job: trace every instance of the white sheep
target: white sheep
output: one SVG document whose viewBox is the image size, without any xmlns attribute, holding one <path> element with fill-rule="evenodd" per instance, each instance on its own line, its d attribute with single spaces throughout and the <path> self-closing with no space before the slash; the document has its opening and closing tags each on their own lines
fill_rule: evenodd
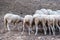
<svg viewBox="0 0 60 40">
<path fill-rule="evenodd" d="M 31 26 L 32 28 L 33 16 L 31 15 L 25 15 L 23 22 L 23 33 L 24 31 L 24 27 L 26 23 L 28 25 L 28 29 L 29 31 L 28 32 L 30 36 Z"/>
<path fill-rule="evenodd" d="M 46 34 L 47 28 L 46 24 L 47 20 L 47 15 L 41 15 L 41 19 L 43 20 L 41 20 L 43 27 L 44 33 L 46 36 L 47 32 Z"/>
<path fill-rule="evenodd" d="M 55 28 L 54 25 L 55 25 L 54 22 L 55 22 L 55 15 L 41 15 L 41 18 L 42 18 L 42 24 L 43 24 L 44 33 L 46 35 L 47 28 L 46 28 L 46 22 L 48 22 L 48 28 L 49 28 L 49 31 L 51 33 L 51 29 L 52 29 L 53 35 L 55 35 Z M 51 24 L 53 24 L 51 25 Z M 50 29 L 50 28 L 52 28 Z"/>
<path fill-rule="evenodd" d="M 54 36 L 55 34 L 55 29 L 54 24 L 55 26 L 54 21 L 55 23 L 55 17 L 54 19 L 55 15 L 42 15 L 36 14 L 38 15 L 33 15 L 34 21 L 35 21 L 36 31 L 35 35 L 37 35 L 38 31 L 38 25 L 39 21 L 42 22 L 44 33 L 46 35 L 47 28 L 46 27 L 46 21 L 48 21 L 48 25 L 49 31 L 51 34 L 50 27 L 52 30 Z M 52 24 L 52 25 L 51 26 L 51 24 Z"/>
<path fill-rule="evenodd" d="M 56 13 L 57 11 L 60 16 L 60 10 L 56 10 Z"/>
<path fill-rule="evenodd" d="M 49 15 L 57 15 L 57 12 L 56 11 L 48 10 L 47 10 Z"/>
<path fill-rule="evenodd" d="M 35 24 L 36 28 L 36 32 L 35 35 L 37 35 L 38 31 L 38 25 L 39 21 L 41 21 L 43 25 L 44 33 L 46 36 L 46 28 L 47 30 L 45 23 L 46 23 L 46 19 L 45 16 L 42 16 L 47 14 L 44 14 L 48 11 L 46 9 L 42 9 L 40 10 L 36 10 L 35 15 L 34 13 L 33 17 Z"/>
<path fill-rule="evenodd" d="M 60 32 L 60 26 L 59 28 L 58 22 L 60 22 L 60 17 L 59 19 L 60 15 L 49 15 L 48 19 L 49 17 L 48 22 L 48 26 L 50 30 L 51 27 L 53 34 L 54 36 L 55 34 L 55 29 L 54 25 L 56 25 L 57 28 L 58 26 Z M 51 30 L 49 31 L 50 33 L 51 31 Z M 52 24 L 52 25 L 51 26 L 51 24 Z"/>
<path fill-rule="evenodd" d="M 55 18 L 56 27 L 57 26 L 59 29 L 60 32 L 60 28 L 58 24 L 58 23 L 60 20 L 59 16 L 60 18 L 60 10 L 56 10 L 58 11 L 54 11 L 50 12 L 50 15 L 55 15 L 54 19 Z"/>
<path fill-rule="evenodd" d="M 50 27 L 52 30 L 54 36 L 55 34 L 55 29 L 54 24 L 55 26 L 54 21 L 55 23 L 55 17 L 54 19 L 55 15 L 41 15 L 43 28 L 44 29 L 44 33 L 46 36 L 47 27 L 46 26 L 46 22 L 48 22 L 49 33 L 50 32 L 51 34 Z M 51 24 L 52 24 L 52 25 L 51 26 Z"/>
<path fill-rule="evenodd" d="M 54 24 L 55 26 L 54 21 L 55 23 L 55 17 L 57 14 L 57 12 L 55 11 L 50 10 L 52 9 L 47 9 L 46 13 L 48 11 L 50 15 L 45 15 L 41 10 L 37 10 L 33 16 L 34 22 L 35 20 L 36 31 L 35 35 L 37 35 L 38 29 L 38 25 L 39 21 L 41 21 L 43 25 L 44 33 L 46 36 L 46 29 L 47 31 L 46 25 L 46 21 L 48 21 L 48 27 L 49 25 L 48 29 L 49 27 L 49 31 L 51 34 L 50 27 L 52 29 L 53 33 L 54 36 L 55 34 L 55 29 Z M 45 10 L 44 8 L 43 10 Z M 52 24 L 52 25 L 51 26 L 51 24 Z"/>
<path fill-rule="evenodd" d="M 38 14 L 34 14 L 33 16 L 33 20 L 35 24 L 36 30 L 35 35 L 37 35 L 38 31 L 38 24 L 40 20 L 40 15 Z"/>
<path fill-rule="evenodd" d="M 56 10 L 56 11 L 60 13 L 60 10 Z"/>
<path fill-rule="evenodd" d="M 60 24 L 60 15 L 56 15 L 55 17 L 55 21 L 56 25 L 59 29 L 59 33 L 60 32 L 60 28 L 58 24 L 59 22 Z"/>
<path fill-rule="evenodd" d="M 37 14 L 34 14 L 33 17 L 35 24 L 36 30 L 35 35 L 37 35 L 38 31 L 38 23 L 41 22 L 42 22 L 43 26 L 44 33 L 46 36 L 46 29 L 47 29 L 45 24 L 46 22 L 45 14 L 39 14 L 41 15 Z M 43 17 L 43 15 L 44 15 L 44 16 Z"/>
<path fill-rule="evenodd" d="M 39 23 L 39 21 L 41 21 L 43 25 L 44 28 L 43 28 L 45 30 L 44 32 L 44 34 L 46 34 L 46 28 L 45 28 L 46 25 L 45 25 L 46 21 L 48 21 L 48 28 L 49 28 L 49 31 L 51 35 L 51 28 L 54 36 L 55 35 L 55 27 L 54 26 L 56 22 L 56 25 L 59 29 L 60 30 L 60 27 L 59 27 L 58 23 L 60 19 L 59 17 L 60 17 L 59 13 L 57 11 L 52 11 L 51 9 L 47 9 L 44 14 L 44 12 L 43 10 L 45 10 L 45 9 L 37 10 L 33 16 L 33 18 L 35 22 L 35 26 L 36 26 L 36 32 L 35 35 L 37 35 L 38 32 L 38 23 Z M 48 13 L 48 15 L 45 15 L 45 13 Z M 56 17 L 57 14 L 57 17 Z M 51 25 L 51 24 L 53 24 Z M 42 10 L 42 11 L 41 10 Z M 59 16 L 58 16 L 59 15 Z"/>
<path fill-rule="evenodd" d="M 52 11 L 51 9 L 47 9 L 49 15 L 59 15 L 60 14 L 60 10 Z"/>
<path fill-rule="evenodd" d="M 57 15 L 48 15 L 47 18 L 48 16 L 47 20 L 48 18 L 47 22 L 48 20 L 48 26 L 50 34 L 51 34 L 51 30 L 50 30 L 51 28 L 54 36 L 55 34 L 55 26 L 54 28 L 55 22 L 55 16 Z"/>
<path fill-rule="evenodd" d="M 42 8 L 40 11 L 41 11 L 45 14 L 48 15 L 48 13 L 47 9 Z"/>
<path fill-rule="evenodd" d="M 38 15 L 43 14 L 44 14 L 41 10 L 37 10 L 36 9 L 35 14 L 40 14 Z"/>
<path fill-rule="evenodd" d="M 47 9 L 48 13 L 48 15 L 50 15 L 52 11 L 51 9 Z"/>
<path fill-rule="evenodd" d="M 21 17 L 18 15 L 13 14 L 11 13 L 7 13 L 4 17 L 4 26 L 8 28 L 9 32 L 10 31 L 9 24 L 12 23 L 15 25 L 19 23 L 19 22 L 23 22 L 23 17 Z"/>
</svg>

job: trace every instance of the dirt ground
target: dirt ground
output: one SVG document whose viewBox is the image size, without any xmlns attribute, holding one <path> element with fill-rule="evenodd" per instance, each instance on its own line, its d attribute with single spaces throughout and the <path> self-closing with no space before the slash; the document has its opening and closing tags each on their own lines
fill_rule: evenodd
<svg viewBox="0 0 60 40">
<path fill-rule="evenodd" d="M 53 35 L 49 36 L 51 35 L 44 35 L 46 36 L 42 35 L 39 35 L 35 36 L 34 34 L 28 35 L 28 34 L 24 32 L 24 34 L 20 33 L 22 32 L 14 31 L 10 31 L 12 32 L 8 32 L 1 34 L 0 35 L 0 40 L 60 40 L 60 35 L 56 36 L 51 36 Z"/>
</svg>

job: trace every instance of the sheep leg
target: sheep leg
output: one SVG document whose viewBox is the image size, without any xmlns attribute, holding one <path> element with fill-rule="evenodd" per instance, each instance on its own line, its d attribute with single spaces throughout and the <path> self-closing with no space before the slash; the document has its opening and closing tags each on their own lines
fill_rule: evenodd
<svg viewBox="0 0 60 40">
<path fill-rule="evenodd" d="M 38 31 L 38 27 L 36 23 L 35 27 L 36 25 L 36 31 L 35 35 L 37 35 Z"/>
<path fill-rule="evenodd" d="M 8 22 L 7 25 L 8 31 L 10 31 L 9 24 Z"/>
<path fill-rule="evenodd" d="M 54 24 L 54 20 L 51 21 L 53 21 L 53 25 L 51 27 L 53 34 L 54 36 L 55 34 L 55 29 Z"/>
<path fill-rule="evenodd" d="M 18 23 L 13 22 L 14 27 L 12 28 L 15 29 L 16 28 L 16 24 Z"/>
<path fill-rule="evenodd" d="M 23 22 L 23 26 L 22 29 L 23 29 L 21 34 L 25 33 L 24 32 L 25 27 L 24 29 L 25 24 Z"/>
<path fill-rule="evenodd" d="M 52 27 L 51 25 L 51 27 L 53 34 L 54 36 L 55 34 L 55 27 Z"/>
<path fill-rule="evenodd" d="M 29 32 L 28 32 L 30 36 L 30 31 L 31 31 L 30 27 L 28 28 Z"/>
<path fill-rule="evenodd" d="M 48 23 L 49 33 L 51 36 L 51 26 L 49 21 L 48 19 Z"/>
<path fill-rule="evenodd" d="M 30 23 L 30 27 L 28 27 L 29 33 L 30 36 L 31 28 L 31 21 Z"/>
<path fill-rule="evenodd" d="M 7 28 L 7 21 L 8 20 L 4 19 L 4 27 Z"/>
<path fill-rule="evenodd" d="M 51 36 L 51 30 L 49 25 L 48 29 L 49 27 L 49 33 Z"/>
<path fill-rule="evenodd" d="M 16 27 L 18 31 L 19 29 L 19 27 L 17 27 L 18 23 L 15 23 L 14 26 L 15 29 Z"/>
<path fill-rule="evenodd" d="M 60 26 L 59 28 L 59 33 L 60 31 Z"/>
<path fill-rule="evenodd" d="M 56 22 L 56 26 L 59 28 L 59 32 L 60 32 L 60 28 L 58 24 Z"/>
<path fill-rule="evenodd" d="M 23 25 L 23 33 L 25 28 L 25 26 L 24 28 L 25 24 L 24 22 Z"/>
<path fill-rule="evenodd" d="M 54 18 L 53 21 L 53 32 L 54 30 L 53 35 L 55 35 L 55 31 L 54 22 Z"/>
<path fill-rule="evenodd" d="M 43 28 L 45 36 L 47 34 L 46 31 L 46 27 L 44 23 L 43 24 Z"/>
<path fill-rule="evenodd" d="M 51 28 L 49 20 L 48 19 L 48 23 L 49 33 L 51 36 Z"/>
<path fill-rule="evenodd" d="M 58 28 L 60 33 L 60 28 L 58 24 L 58 20 L 56 20 L 56 25 Z"/>
<path fill-rule="evenodd" d="M 23 26 L 23 33 L 24 31 L 24 24 Z"/>
</svg>

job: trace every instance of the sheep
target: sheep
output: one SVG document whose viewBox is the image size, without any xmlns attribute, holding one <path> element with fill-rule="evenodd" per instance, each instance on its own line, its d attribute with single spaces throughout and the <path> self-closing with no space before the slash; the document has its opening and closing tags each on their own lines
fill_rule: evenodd
<svg viewBox="0 0 60 40">
<path fill-rule="evenodd" d="M 51 15 L 52 10 L 51 9 L 47 9 L 48 13 L 48 15 Z"/>
<path fill-rule="evenodd" d="M 59 22 L 60 24 L 60 15 L 56 15 L 55 18 L 56 25 L 59 29 L 59 33 L 60 32 L 60 28 L 58 24 Z"/>
<path fill-rule="evenodd" d="M 60 15 L 49 15 L 48 26 L 50 26 L 49 30 L 51 28 L 54 36 L 55 34 L 55 29 L 54 25 L 57 25 L 55 26 L 59 28 L 59 32 L 60 32 L 60 28 L 58 24 L 59 21 L 60 23 L 60 17 L 59 19 Z M 50 25 L 53 24 L 53 26 Z M 49 32 L 51 32 L 50 30 Z"/>
<path fill-rule="evenodd" d="M 38 15 L 43 14 L 44 14 L 41 10 L 37 10 L 36 9 L 35 14 L 40 14 Z"/>
<path fill-rule="evenodd" d="M 41 21 L 43 25 L 44 33 L 46 36 L 46 28 L 47 30 L 45 23 L 46 23 L 46 19 L 45 16 L 42 16 L 47 14 L 45 14 L 47 11 L 47 9 L 44 14 L 43 10 L 44 12 L 45 9 L 40 9 L 42 10 L 36 10 L 35 15 L 34 13 L 33 18 L 35 23 L 36 29 L 35 35 L 37 35 L 38 31 L 38 25 L 39 21 Z M 45 26 L 45 27 L 44 28 L 44 26 Z"/>
<path fill-rule="evenodd" d="M 46 36 L 46 29 L 47 29 L 45 24 L 46 22 L 45 16 L 42 16 L 46 14 L 40 14 L 42 15 L 36 14 L 34 14 L 33 17 L 35 24 L 36 30 L 35 35 L 37 35 L 38 31 L 38 25 L 39 21 L 42 22 L 43 26 L 44 33 Z"/>
<path fill-rule="evenodd" d="M 47 18 L 48 24 L 49 31 L 50 33 L 48 34 L 52 34 L 51 33 L 50 27 L 52 30 L 54 36 L 55 34 L 55 26 L 54 28 L 55 22 L 55 16 L 57 15 L 50 15 L 46 16 L 49 18 Z"/>
<path fill-rule="evenodd" d="M 54 24 L 55 26 L 54 21 L 55 23 L 55 17 L 54 19 L 55 15 L 41 15 L 42 21 L 44 32 L 45 36 L 46 34 L 47 28 L 45 24 L 46 24 L 47 21 L 48 23 L 49 32 L 51 33 L 50 28 L 52 29 L 53 35 L 55 35 L 55 29 Z M 52 24 L 52 25 L 51 26 L 51 24 Z"/>
<path fill-rule="evenodd" d="M 49 15 L 59 15 L 60 14 L 60 10 L 52 11 L 51 9 L 47 9 Z"/>
<path fill-rule="evenodd" d="M 38 31 L 38 24 L 40 20 L 40 16 L 39 18 L 40 15 L 39 14 L 35 14 L 34 16 L 33 14 L 33 20 L 35 23 L 36 30 L 35 35 L 37 35 Z"/>
<path fill-rule="evenodd" d="M 50 12 L 50 15 L 55 15 L 55 21 L 56 25 L 59 29 L 60 32 L 60 28 L 58 23 L 60 19 L 60 17 L 59 19 L 60 15 L 59 10 L 55 11 Z"/>
<path fill-rule="evenodd" d="M 46 14 L 48 11 L 48 15 L 45 16 L 44 12 L 40 10 L 37 10 L 33 16 L 34 22 L 35 20 L 36 31 L 35 35 L 37 35 L 38 29 L 38 23 L 40 20 L 43 24 L 43 26 L 46 22 L 47 20 L 48 22 L 48 26 L 50 34 L 51 34 L 51 32 L 50 27 L 52 30 L 54 36 L 55 34 L 55 27 L 54 26 L 56 22 L 56 27 L 57 25 L 60 31 L 60 28 L 58 24 L 58 23 L 60 19 L 59 18 L 60 16 L 58 16 L 60 14 L 56 11 L 52 11 L 51 9 L 47 9 Z M 45 34 L 47 33 L 45 32 L 44 32 Z M 44 10 L 45 10 L 45 9 L 44 8 Z M 57 18 L 56 16 L 57 15 Z M 43 21 L 43 19 L 44 19 L 44 20 Z M 44 23 L 44 21 L 45 21 L 45 22 Z M 52 24 L 52 25 L 51 26 L 51 24 Z M 44 28 L 45 28 L 45 27 L 44 26 Z M 46 31 L 46 30 L 45 29 L 45 31 Z"/>
<path fill-rule="evenodd" d="M 24 27 L 26 23 L 29 27 L 28 28 L 28 32 L 30 36 L 30 33 L 31 29 L 30 28 L 32 27 L 33 17 L 32 15 L 25 15 L 24 19 L 23 20 L 23 33 L 24 31 Z"/>
<path fill-rule="evenodd" d="M 34 15 L 33 16 L 34 22 L 35 20 L 36 31 L 35 35 L 37 35 L 38 29 L 38 22 L 41 21 L 43 25 L 44 28 L 42 29 L 46 29 L 44 31 L 45 36 L 46 34 L 46 30 L 47 30 L 44 26 L 47 26 L 45 24 L 47 20 L 48 22 L 48 24 L 49 28 L 48 26 L 49 30 L 49 31 L 51 35 L 50 27 L 52 29 L 53 33 L 54 36 L 55 34 L 55 29 L 54 25 L 56 24 L 54 24 L 55 20 L 55 16 L 58 15 L 56 11 L 52 11 L 51 9 L 47 9 L 49 15 L 44 14 L 41 10 L 36 11 Z M 51 25 L 52 23 L 53 25 Z M 36 23 L 36 21 L 37 21 L 37 22 Z"/>
<path fill-rule="evenodd" d="M 47 31 L 46 22 L 48 22 L 48 26 L 50 34 L 51 34 L 50 27 L 52 30 L 54 36 L 55 34 L 55 29 L 54 24 L 55 26 L 54 22 L 55 22 L 54 16 L 55 18 L 55 15 L 41 15 L 43 28 L 45 36 L 47 34 L 46 31 Z M 51 24 L 52 24 L 52 25 L 51 26 Z"/>
<path fill-rule="evenodd" d="M 48 13 L 47 9 L 42 8 L 42 9 L 39 10 L 41 11 L 45 14 L 48 15 Z"/>
<path fill-rule="evenodd" d="M 44 33 L 46 36 L 47 32 L 46 34 L 47 29 L 46 25 L 47 19 L 47 15 L 41 15 L 42 20 L 41 20 L 43 27 Z"/>
<path fill-rule="evenodd" d="M 56 11 L 60 13 L 60 10 L 56 10 Z"/>
<path fill-rule="evenodd" d="M 60 14 L 56 11 L 51 12 L 54 14 L 52 15 L 58 15 Z"/>
<path fill-rule="evenodd" d="M 50 34 L 51 34 L 50 27 L 52 30 L 54 36 L 55 34 L 55 29 L 54 24 L 55 26 L 54 21 L 55 23 L 55 17 L 54 19 L 55 15 L 44 15 L 46 14 L 42 15 L 36 14 L 38 15 L 33 15 L 34 21 L 35 21 L 36 31 L 35 35 L 37 35 L 38 31 L 38 25 L 39 21 L 41 21 L 43 26 L 44 34 L 46 35 L 47 28 L 45 24 L 46 24 L 46 21 L 48 21 L 48 26 Z M 51 24 L 52 24 L 52 25 L 51 26 Z"/>
<path fill-rule="evenodd" d="M 52 15 L 55 15 L 54 18 L 56 26 L 59 28 L 59 32 L 60 30 L 60 28 L 58 23 L 60 20 L 59 16 L 60 17 L 59 13 L 60 15 L 59 10 L 57 11 L 53 11 L 49 12 L 51 16 Z"/>
<path fill-rule="evenodd" d="M 57 12 L 56 11 L 48 10 L 47 10 L 49 15 L 57 15 Z"/>
<path fill-rule="evenodd" d="M 56 10 L 56 13 L 57 11 L 60 16 L 60 10 Z"/>
<path fill-rule="evenodd" d="M 10 13 L 6 13 L 8 14 L 5 14 L 4 19 L 4 27 L 7 27 L 8 31 L 10 31 L 9 24 L 12 23 L 14 24 L 14 26 L 20 22 L 24 22 L 22 21 L 23 19 L 24 18 L 20 16 L 15 14 Z"/>
</svg>

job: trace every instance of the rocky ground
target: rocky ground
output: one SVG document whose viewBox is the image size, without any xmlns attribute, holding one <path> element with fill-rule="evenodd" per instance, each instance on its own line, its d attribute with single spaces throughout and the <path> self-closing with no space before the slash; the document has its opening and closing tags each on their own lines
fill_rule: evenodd
<svg viewBox="0 0 60 40">
<path fill-rule="evenodd" d="M 45 36 L 39 35 L 35 36 L 34 34 L 28 35 L 27 33 L 21 34 L 21 32 L 13 31 L 9 32 L 8 32 L 1 34 L 0 35 L 0 40 L 60 40 L 60 35 L 56 36 L 51 36 L 53 35 L 49 36 L 47 35 Z"/>
</svg>

